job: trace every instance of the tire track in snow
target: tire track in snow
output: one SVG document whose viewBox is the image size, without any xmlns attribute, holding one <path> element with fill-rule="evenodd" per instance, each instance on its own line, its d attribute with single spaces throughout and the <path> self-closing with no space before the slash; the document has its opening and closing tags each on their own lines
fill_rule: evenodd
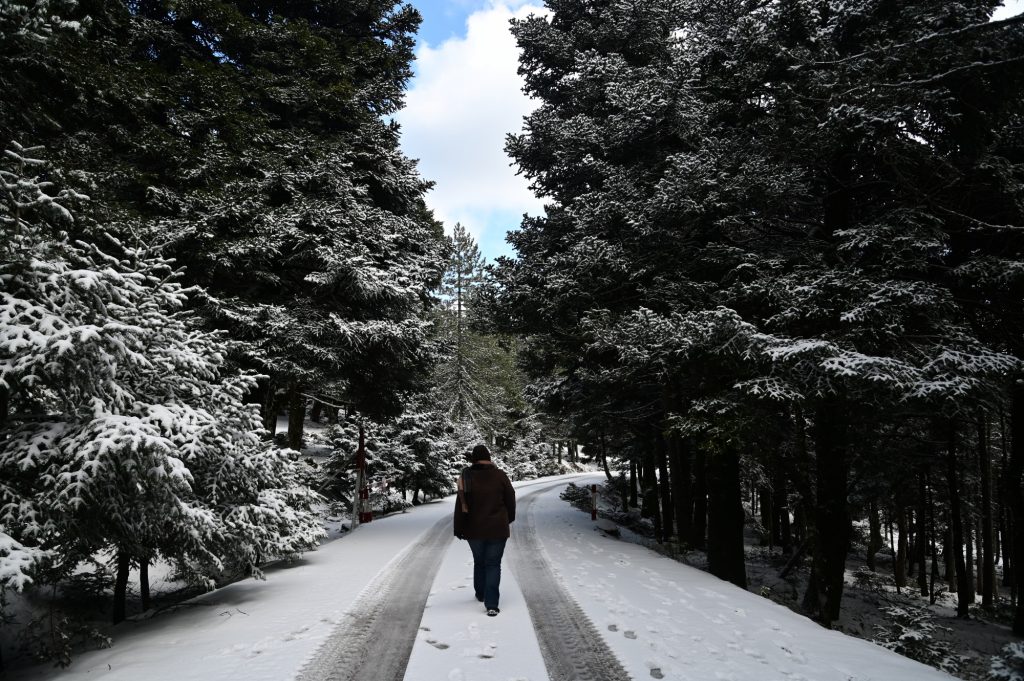
<svg viewBox="0 0 1024 681">
<path fill-rule="evenodd" d="M 435 577 L 452 538 L 452 519 L 446 514 L 418 540 L 410 546 L 374 580 L 370 583 L 345 615 L 344 619 L 317 652 L 314 658 L 304 666 L 297 676 L 297 681 L 402 681 L 412 651 L 427 599 Z"/>
<path fill-rule="evenodd" d="M 538 495 L 564 483 L 549 486 L 527 495 L 519 501 L 518 521 L 512 524 L 512 550 L 508 553 L 510 566 L 519 582 L 537 637 L 550 681 L 625 681 L 631 678 L 589 619 L 561 584 L 550 564 L 540 543 L 532 516 L 532 507 Z"/>
</svg>

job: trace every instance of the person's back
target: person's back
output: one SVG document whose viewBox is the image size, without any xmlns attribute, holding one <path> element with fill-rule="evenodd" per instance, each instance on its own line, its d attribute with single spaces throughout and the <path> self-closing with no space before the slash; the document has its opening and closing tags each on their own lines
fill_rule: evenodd
<svg viewBox="0 0 1024 681">
<path fill-rule="evenodd" d="M 472 465 L 460 475 L 454 517 L 454 533 L 456 538 L 468 540 L 474 557 L 474 589 L 478 600 L 484 602 L 487 614 L 493 616 L 500 612 L 498 608 L 500 573 L 500 565 L 506 542 L 510 535 L 509 524 L 515 520 L 515 494 L 507 475 L 491 463 L 489 450 L 483 445 L 477 445 L 471 455 Z"/>
<path fill-rule="evenodd" d="M 455 520 L 455 535 L 467 539 L 498 539 L 511 537 L 509 525 L 515 519 L 515 500 L 514 491 L 506 474 L 492 464 L 485 464 L 477 462 L 465 470 L 463 479 L 466 489 L 464 493 L 468 509 L 468 513 L 457 513 Z"/>
</svg>

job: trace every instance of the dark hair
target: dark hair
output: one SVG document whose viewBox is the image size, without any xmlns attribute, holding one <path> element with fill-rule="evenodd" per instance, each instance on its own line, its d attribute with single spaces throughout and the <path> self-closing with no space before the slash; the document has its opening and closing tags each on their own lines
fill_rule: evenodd
<svg viewBox="0 0 1024 681">
<path fill-rule="evenodd" d="M 475 446 L 470 455 L 470 461 L 475 462 L 483 460 L 489 460 L 491 456 L 490 452 L 486 446 L 481 444 Z"/>
</svg>

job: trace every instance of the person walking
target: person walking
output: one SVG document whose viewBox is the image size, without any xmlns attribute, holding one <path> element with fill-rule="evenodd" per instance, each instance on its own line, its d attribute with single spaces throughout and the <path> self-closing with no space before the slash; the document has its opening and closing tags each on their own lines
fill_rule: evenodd
<svg viewBox="0 0 1024 681">
<path fill-rule="evenodd" d="M 514 490 L 507 475 L 492 463 L 489 450 L 484 444 L 475 446 L 470 455 L 471 466 L 463 470 L 459 478 L 454 518 L 454 533 L 457 538 L 468 541 L 474 560 L 473 583 L 477 600 L 483 602 L 488 616 L 496 616 L 499 612 L 499 588 L 501 572 L 501 562 L 507 540 L 510 535 L 510 523 L 514 522 L 516 506 Z"/>
</svg>

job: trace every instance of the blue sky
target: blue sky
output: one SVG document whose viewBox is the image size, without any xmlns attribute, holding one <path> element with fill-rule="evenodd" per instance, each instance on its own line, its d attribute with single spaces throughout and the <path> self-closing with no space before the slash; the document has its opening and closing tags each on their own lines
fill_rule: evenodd
<svg viewBox="0 0 1024 681">
<path fill-rule="evenodd" d="M 402 126 L 402 147 L 407 155 L 420 160 L 420 173 L 435 184 L 426 201 L 449 230 L 459 221 L 476 237 L 483 253 L 489 260 L 499 255 L 515 255 L 505 240 L 506 232 L 518 226 L 524 213 L 541 214 L 542 204 L 529 190 L 525 179 L 517 175 L 503 149 L 506 134 L 520 131 L 523 117 L 537 105 L 521 92 L 522 82 L 518 75 L 518 51 L 509 30 L 509 18 L 544 11 L 538 0 L 495 0 L 411 0 L 423 16 L 414 68 L 416 73 L 406 97 L 406 108 L 395 117 Z"/>
<path fill-rule="evenodd" d="M 520 131 L 523 117 L 537 105 L 521 92 L 522 82 L 517 73 L 518 52 L 507 26 L 510 17 L 544 12 L 541 0 L 410 0 L 423 16 L 417 49 L 416 74 L 407 93 L 406 107 L 396 118 L 403 128 L 402 145 L 406 155 L 420 160 L 420 174 L 436 183 L 426 201 L 449 231 L 458 220 L 476 237 L 483 254 L 490 260 L 499 255 L 515 255 L 505 240 L 506 232 L 518 226 L 524 213 L 541 214 L 543 203 L 530 192 L 524 179 L 516 175 L 503 151 L 504 135 Z M 1024 0 L 1008 0 L 994 18 L 1005 18 L 1024 12 Z"/>
</svg>

